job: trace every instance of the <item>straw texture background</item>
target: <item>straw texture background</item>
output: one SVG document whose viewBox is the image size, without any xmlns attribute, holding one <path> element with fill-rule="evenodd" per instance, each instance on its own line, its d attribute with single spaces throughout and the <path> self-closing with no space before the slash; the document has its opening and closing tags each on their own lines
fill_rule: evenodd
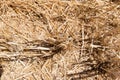
<svg viewBox="0 0 120 80">
<path fill-rule="evenodd" d="M 0 70 L 1 80 L 120 80 L 120 22 L 120 0 L 0 0 L 0 64 Z"/>
</svg>

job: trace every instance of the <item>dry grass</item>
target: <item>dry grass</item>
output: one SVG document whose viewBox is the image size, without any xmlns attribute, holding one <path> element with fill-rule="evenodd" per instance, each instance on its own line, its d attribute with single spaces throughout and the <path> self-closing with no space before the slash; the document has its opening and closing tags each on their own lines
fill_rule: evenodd
<svg viewBox="0 0 120 80">
<path fill-rule="evenodd" d="M 1 80 L 119 80 L 120 78 L 120 23 L 120 11 L 119 0 L 1 0 L 0 3 L 0 59 L 1 63 L 0 68 L 0 72 Z"/>
</svg>

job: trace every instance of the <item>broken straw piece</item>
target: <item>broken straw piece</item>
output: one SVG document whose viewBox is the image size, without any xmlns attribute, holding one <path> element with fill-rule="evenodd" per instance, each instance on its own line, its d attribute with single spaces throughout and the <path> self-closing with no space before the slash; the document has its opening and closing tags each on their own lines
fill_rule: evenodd
<svg viewBox="0 0 120 80">
<path fill-rule="evenodd" d="M 35 50 L 33 49 L 42 50 L 50 50 L 50 48 L 42 47 L 34 47 L 30 48 L 27 49 L 32 49 Z"/>
</svg>

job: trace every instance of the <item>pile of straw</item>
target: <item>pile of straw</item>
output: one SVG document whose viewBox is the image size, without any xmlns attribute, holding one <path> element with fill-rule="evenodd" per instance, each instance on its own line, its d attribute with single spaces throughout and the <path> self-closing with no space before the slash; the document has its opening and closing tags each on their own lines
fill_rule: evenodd
<svg viewBox="0 0 120 80">
<path fill-rule="evenodd" d="M 0 63 L 1 61 L 0 68 L 0 72 L 1 80 L 120 80 L 120 22 L 120 11 L 119 0 L 0 0 Z"/>
</svg>

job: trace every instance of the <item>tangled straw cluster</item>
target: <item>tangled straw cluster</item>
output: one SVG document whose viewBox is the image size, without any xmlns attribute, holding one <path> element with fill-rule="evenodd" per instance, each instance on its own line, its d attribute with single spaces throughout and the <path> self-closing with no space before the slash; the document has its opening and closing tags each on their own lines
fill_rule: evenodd
<svg viewBox="0 0 120 80">
<path fill-rule="evenodd" d="M 119 18 L 120 12 L 120 7 L 116 0 L 58 0 L 5 0 L 1 0 L 0 3 L 0 61 L 1 63 L 0 68 L 0 72 L 1 80 L 87 80 L 91 80 L 89 79 L 96 80 L 119 80 L 120 70 L 120 16 Z"/>
</svg>

